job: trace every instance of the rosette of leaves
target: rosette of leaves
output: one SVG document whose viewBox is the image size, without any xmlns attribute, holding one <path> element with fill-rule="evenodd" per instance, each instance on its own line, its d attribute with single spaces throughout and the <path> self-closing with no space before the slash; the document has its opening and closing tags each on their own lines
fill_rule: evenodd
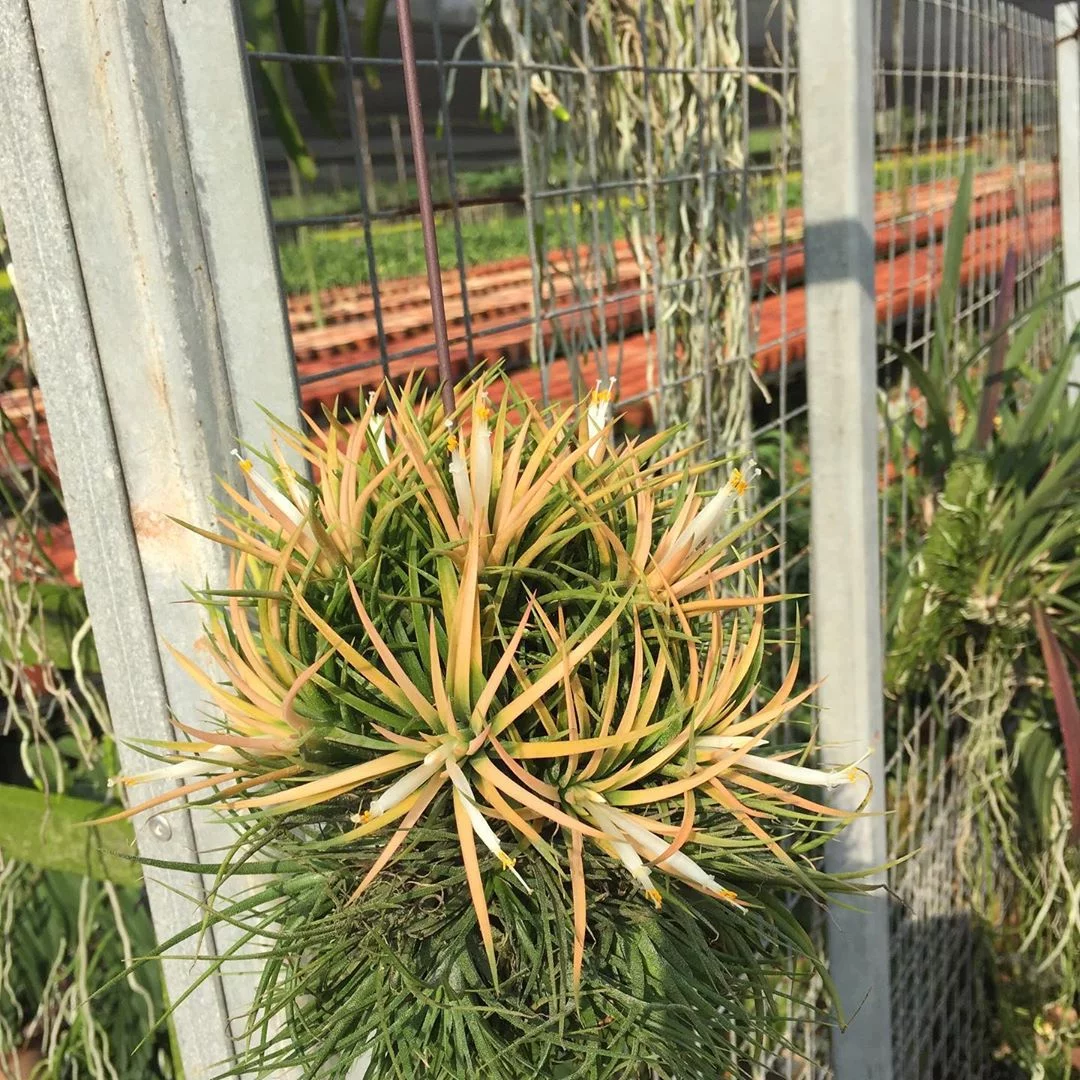
<svg viewBox="0 0 1080 1080">
<path fill-rule="evenodd" d="M 791 1010 L 779 987 L 816 951 L 786 902 L 792 889 L 815 901 L 830 889 L 856 887 L 818 871 L 811 854 L 843 817 L 799 789 L 856 782 L 859 769 L 824 772 L 805 766 L 806 745 L 784 746 L 779 725 L 812 691 L 794 692 L 798 651 L 778 687 L 760 686 L 766 598 L 752 580 L 765 551 L 741 556 L 731 546 L 747 524 L 724 534 L 730 508 L 756 474 L 750 462 L 734 470 L 721 490 L 705 498 L 683 453 L 665 454 L 669 433 L 615 447 L 611 439 L 610 388 L 598 389 L 586 406 L 545 413 L 500 380 L 461 388 L 454 416 L 414 391 L 386 391 L 386 412 L 372 399 L 356 420 L 280 430 L 277 438 L 310 463 L 314 482 L 293 473 L 277 446 L 257 463 L 243 460 L 247 494 L 227 485 L 219 541 L 233 550 L 229 588 L 200 596 L 207 613 L 206 653 L 225 681 L 188 658 L 178 658 L 221 712 L 217 725 L 175 720 L 183 739 L 148 748 L 163 764 L 124 783 L 179 776 L 182 787 L 127 810 L 134 815 L 182 794 L 213 806 L 233 823 L 237 841 L 219 864 L 192 867 L 219 879 L 206 921 L 234 924 L 238 942 L 207 971 L 251 953 L 265 962 L 238 1068 L 266 1076 L 296 1066 L 305 1076 L 340 1075 L 366 1055 L 368 1076 L 612 1077 L 741 1075 Z M 230 880 L 265 874 L 261 888 L 227 900 Z"/>
</svg>

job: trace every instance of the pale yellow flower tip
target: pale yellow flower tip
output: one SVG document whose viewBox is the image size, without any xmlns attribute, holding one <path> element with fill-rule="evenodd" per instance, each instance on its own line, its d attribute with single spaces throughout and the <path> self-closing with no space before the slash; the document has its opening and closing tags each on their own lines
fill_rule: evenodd
<svg viewBox="0 0 1080 1080">
<path fill-rule="evenodd" d="M 491 418 L 492 411 L 486 398 L 483 397 L 478 399 L 473 409 L 473 416 L 475 421 L 480 424 L 485 423 Z"/>
<path fill-rule="evenodd" d="M 372 820 L 373 816 L 370 810 L 363 810 L 353 816 L 353 820 L 358 824 L 362 825 L 367 823 Z"/>
<path fill-rule="evenodd" d="M 741 469 L 736 467 L 732 471 L 729 482 L 736 496 L 740 497 L 747 491 L 749 484 Z"/>
<path fill-rule="evenodd" d="M 455 453 L 459 446 L 459 439 L 455 433 L 451 433 L 447 439 L 447 450 L 449 454 Z"/>
<path fill-rule="evenodd" d="M 238 450 L 234 449 L 232 451 L 232 456 L 236 457 L 240 468 L 246 475 L 252 473 L 253 465 L 251 461 L 240 454 Z"/>
<path fill-rule="evenodd" d="M 645 895 L 654 905 L 657 910 L 660 910 L 662 906 L 662 896 L 657 888 L 650 888 L 645 890 Z"/>
<path fill-rule="evenodd" d="M 717 894 L 718 898 L 722 900 L 740 907 L 743 905 L 738 896 L 734 891 L 726 888 L 721 888 Z"/>
<path fill-rule="evenodd" d="M 504 852 L 500 851 L 497 854 L 499 861 L 504 869 L 511 871 L 516 867 L 516 861 Z"/>
</svg>

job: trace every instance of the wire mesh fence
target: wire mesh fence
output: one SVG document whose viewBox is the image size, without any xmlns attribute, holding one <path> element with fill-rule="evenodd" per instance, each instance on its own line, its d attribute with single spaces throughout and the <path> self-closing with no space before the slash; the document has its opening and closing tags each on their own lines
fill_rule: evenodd
<svg viewBox="0 0 1080 1080">
<path fill-rule="evenodd" d="M 429 26 L 418 36 L 428 151 L 435 163 L 440 250 L 456 374 L 500 362 L 520 392 L 544 404 L 580 400 L 595 383 L 612 381 L 625 435 L 682 422 L 680 441 L 707 456 L 753 454 L 763 469 L 761 500 L 778 506 L 761 527 L 778 549 L 768 566 L 769 587 L 783 593 L 809 593 L 809 511 L 805 389 L 799 380 L 806 345 L 794 10 L 790 3 L 704 2 L 686 19 L 670 4 L 482 4 L 471 36 L 446 31 L 446 6 L 435 0 Z M 401 62 L 390 44 L 376 60 L 359 52 L 362 29 L 342 8 L 339 57 L 259 50 L 250 55 L 254 65 L 321 65 L 333 74 L 337 113 L 353 145 L 350 161 L 335 150 L 314 181 L 294 181 L 294 197 L 274 200 L 302 398 L 329 405 L 408 372 L 434 374 L 435 354 L 426 283 L 420 277 L 420 229 L 410 187 L 414 163 L 403 148 L 394 169 L 379 165 L 372 128 L 391 108 Z M 816 1011 L 821 987 L 805 972 L 790 988 L 794 1022 L 757 1068 L 761 1075 L 804 1076 L 810 1060 L 821 1076 L 828 1059 L 827 1031 Z M 497 172 L 504 189 L 476 197 L 483 180 L 459 155 L 459 132 L 475 120 L 460 103 L 475 101 L 495 130 L 514 131 L 517 159 Z M 809 605 L 784 600 L 770 618 L 785 667 Z M 271 134 L 275 123 L 264 99 L 260 125 Z M 805 913 L 821 936 L 820 913 Z"/>
<path fill-rule="evenodd" d="M 812 621 L 810 496 L 814 473 L 808 433 L 806 253 L 804 239 L 801 117 L 815 102 L 800 99 L 794 0 L 703 0 L 683 19 L 673 5 L 593 0 L 526 4 L 484 0 L 475 14 L 445 0 L 433 0 L 418 29 L 419 70 L 454 371 L 458 377 L 499 364 L 521 393 L 543 405 L 580 399 L 597 382 L 613 381 L 623 434 L 630 436 L 678 421 L 681 443 L 709 456 L 754 457 L 761 468 L 759 534 L 776 548 L 765 563 L 767 589 L 784 597 L 767 616 L 784 668 Z M 876 359 L 880 403 L 879 510 L 883 618 L 929 508 L 912 479 L 911 445 L 925 424 L 925 405 L 888 341 L 928 364 L 936 329 L 949 325 L 957 364 L 993 331 L 1008 254 L 1015 258 L 1016 304 L 1031 304 L 1058 267 L 1060 224 L 1053 24 L 1007 0 L 874 0 L 874 301 L 881 346 Z M 376 35 L 347 0 L 307 8 L 306 32 L 283 37 L 250 6 L 244 10 L 258 126 L 302 404 L 309 411 L 351 409 L 386 378 L 436 380 L 435 338 L 393 26 Z M 963 737 L 947 686 L 888 705 L 885 737 L 892 920 L 891 989 L 894 1073 L 905 1080 L 990 1075 L 990 1009 L 972 893 L 988 883 L 967 878 L 958 852 L 974 841 L 964 814 Z M 832 1076 L 820 978 L 800 970 L 776 991 L 790 996 L 790 1023 L 748 1069 L 756 1078 Z M 937 311 L 951 216 L 966 169 L 972 174 L 972 199 L 955 307 Z M 1061 325 L 1050 319 L 1034 344 L 1037 358 L 1061 338 Z M 796 912 L 818 940 L 825 939 L 825 910 Z"/>
<path fill-rule="evenodd" d="M 877 292 L 880 322 L 909 353 L 928 365 L 937 318 L 953 322 L 952 372 L 992 334 L 1007 254 L 1016 256 L 1016 302 L 1020 310 L 1030 305 L 1057 265 L 1059 232 L 1053 23 L 1014 5 L 993 0 L 951 3 L 934 0 L 881 0 L 875 5 L 877 153 L 882 223 L 889 237 L 878 249 Z M 964 875 L 962 851 L 980 842 L 971 832 L 963 757 L 964 726 L 956 717 L 949 687 L 926 688 L 918 705 L 905 695 L 890 705 L 887 724 L 891 859 L 905 859 L 890 873 L 895 896 L 892 950 L 894 1061 L 898 1078 L 989 1075 L 991 1006 L 971 889 L 987 888 Z M 919 493 L 910 468 L 913 438 L 926 424 L 925 404 L 894 353 L 884 350 L 880 377 L 884 417 L 880 489 L 884 604 L 894 601 L 914 541 L 934 510 Z M 972 199 L 955 310 L 936 311 L 947 239 L 944 233 L 965 167 L 973 171 Z M 1033 353 L 1048 358 L 1060 339 L 1060 321 L 1046 321 Z M 964 403 L 957 398 L 955 423 L 963 422 Z"/>
<path fill-rule="evenodd" d="M 763 526 L 778 546 L 768 583 L 782 594 L 808 594 L 810 456 L 807 442 L 799 107 L 794 4 L 741 2 L 695 5 L 695 17 L 678 26 L 645 4 L 483 5 L 475 31 L 448 47 L 439 2 L 434 3 L 424 71 L 431 104 L 428 138 L 442 186 L 441 244 L 458 370 L 500 360 L 521 390 L 544 403 L 580 397 L 595 380 L 613 379 L 628 431 L 679 420 L 710 455 L 752 451 L 763 468 L 763 499 L 780 501 Z M 1003 0 L 878 0 L 875 4 L 875 293 L 880 336 L 928 358 L 947 227 L 965 167 L 973 171 L 973 202 L 954 319 L 959 339 L 974 344 L 989 335 L 1005 252 L 1017 252 L 1017 303 L 1030 303 L 1055 259 L 1058 227 L 1053 27 L 1047 20 Z M 954 726 L 940 697 L 917 711 L 896 705 L 888 714 L 890 856 L 917 855 L 894 870 L 893 997 L 895 1057 L 904 1076 L 983 1075 L 987 1019 L 972 929 L 954 855 L 959 823 Z M 396 279 L 419 251 L 419 231 L 407 205 L 410 162 L 398 159 L 392 190 L 375 178 L 368 122 L 379 107 L 360 58 L 347 47 L 335 62 L 355 153 L 348 170 L 359 206 L 346 214 L 307 213 L 278 220 L 289 286 L 336 284 L 333 243 L 362 248 L 365 285 L 327 293 L 321 305 L 293 299 L 292 316 L 303 395 L 325 401 L 347 388 L 434 363 L 423 286 Z M 908 469 L 894 452 L 921 421 L 919 399 L 895 358 L 881 350 L 881 511 L 883 606 L 909 552 L 910 527 L 927 508 L 915 504 Z M 460 160 L 456 98 L 476 102 L 488 120 L 516 134 L 518 157 L 499 172 L 506 189 L 480 205 L 469 196 L 477 181 Z M 827 1063 L 827 1038 L 810 1011 L 788 1033 L 808 1060 Z M 778 604 L 772 625 L 787 649 L 812 612 L 812 600 Z M 397 80 L 392 56 L 376 61 L 383 88 Z M 805 1075 L 806 1065 L 780 1057 L 782 1075 Z M 254 55 L 255 62 L 306 62 L 275 53 Z M 1060 330 L 1049 323 L 1042 332 L 1046 346 Z"/>
</svg>

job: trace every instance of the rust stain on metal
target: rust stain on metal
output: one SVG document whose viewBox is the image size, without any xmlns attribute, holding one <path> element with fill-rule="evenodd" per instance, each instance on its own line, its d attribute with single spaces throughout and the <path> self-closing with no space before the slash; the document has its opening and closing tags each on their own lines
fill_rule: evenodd
<svg viewBox="0 0 1080 1080">
<path fill-rule="evenodd" d="M 159 540 L 169 532 L 178 530 L 179 526 L 168 515 L 156 510 L 141 510 L 132 508 L 132 521 L 136 537 L 141 541 L 147 540 L 152 541 Z"/>
</svg>

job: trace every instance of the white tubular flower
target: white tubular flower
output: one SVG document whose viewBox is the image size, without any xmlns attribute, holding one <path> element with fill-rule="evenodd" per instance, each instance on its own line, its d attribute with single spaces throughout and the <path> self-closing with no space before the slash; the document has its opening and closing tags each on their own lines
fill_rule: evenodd
<svg viewBox="0 0 1080 1080">
<path fill-rule="evenodd" d="M 457 500 L 459 513 L 467 522 L 471 522 L 473 514 L 473 503 L 471 486 L 468 467 L 464 452 L 459 437 L 456 432 L 451 431 L 447 440 L 447 447 L 450 457 L 449 469 Z"/>
<path fill-rule="evenodd" d="M 472 465 L 473 503 L 482 516 L 485 523 L 489 505 L 493 470 L 489 422 L 491 415 L 491 408 L 487 395 L 481 392 L 478 396 L 472 411 L 473 426 L 470 441 Z"/>
<path fill-rule="evenodd" d="M 297 505 L 277 489 L 275 485 L 255 469 L 251 461 L 243 457 L 235 448 L 232 452 L 237 459 L 249 486 L 260 494 L 265 501 L 272 505 L 283 525 L 290 525 L 294 528 L 300 526 L 307 516 L 308 508 L 307 504 Z"/>
<path fill-rule="evenodd" d="M 745 493 L 749 486 L 761 473 L 754 460 L 750 458 L 741 466 L 733 469 L 726 484 L 711 498 L 690 523 L 687 529 L 687 534 L 691 539 L 692 546 L 696 548 L 711 540 L 716 529 L 724 518 L 731 504 Z"/>
<path fill-rule="evenodd" d="M 389 454 L 385 416 L 376 413 L 371 416 L 368 425 L 368 433 L 373 442 L 376 452 L 384 465 L 389 461 Z"/>
<path fill-rule="evenodd" d="M 756 772 L 794 783 L 818 786 L 829 789 L 857 782 L 860 773 L 857 763 L 840 770 L 830 771 L 794 765 L 787 762 L 752 754 L 745 754 L 736 761 L 736 767 Z M 697 741 L 698 750 L 714 751 L 738 749 L 725 744 L 731 741 L 722 738 L 704 737 Z"/>
<path fill-rule="evenodd" d="M 732 890 L 725 888 L 682 851 L 675 851 L 658 863 L 657 867 L 696 886 L 714 896 L 737 906 L 742 906 L 737 896 Z M 613 820 L 619 830 L 650 860 L 658 858 L 669 846 L 667 842 L 639 824 L 630 816 L 610 806 L 603 809 Z"/>
<path fill-rule="evenodd" d="M 598 797 L 588 805 L 589 814 L 604 833 L 612 848 L 631 876 L 642 888 L 646 896 L 659 911 L 662 905 L 662 896 L 653 883 L 650 870 L 630 842 L 626 833 L 622 827 L 623 816 Z"/>
<path fill-rule="evenodd" d="M 199 775 L 210 775 L 217 772 L 229 772 L 240 762 L 240 757 L 226 748 L 214 754 L 218 760 L 206 761 L 200 758 L 187 758 L 139 774 L 110 778 L 107 783 L 109 787 L 120 785 L 131 786 L 167 779 L 179 779 Z"/>
<path fill-rule="evenodd" d="M 735 750 L 761 743 L 766 741 L 757 736 L 703 736 L 695 739 L 695 746 L 702 751 Z"/>
<path fill-rule="evenodd" d="M 483 844 L 496 856 L 503 868 L 511 872 L 530 896 L 532 891 L 515 867 L 515 860 L 505 853 L 497 836 L 484 816 L 475 804 L 475 797 L 470 782 L 455 761 L 448 759 L 446 766 L 448 775 L 457 792 L 461 797 L 463 806 L 474 831 Z"/>
<path fill-rule="evenodd" d="M 586 415 L 588 437 L 591 442 L 596 439 L 589 451 L 590 459 L 595 463 L 601 458 L 606 444 L 597 438 L 607 427 L 610 422 L 615 390 L 615 379 L 609 379 L 606 388 L 603 384 L 603 380 L 599 380 L 591 393 Z"/>
<path fill-rule="evenodd" d="M 413 767 L 373 800 L 368 809 L 355 816 L 353 820 L 362 825 L 373 819 L 391 811 L 416 791 L 445 766 L 450 752 L 449 747 L 443 746 L 435 749 L 426 756 L 421 763 Z"/>
</svg>

